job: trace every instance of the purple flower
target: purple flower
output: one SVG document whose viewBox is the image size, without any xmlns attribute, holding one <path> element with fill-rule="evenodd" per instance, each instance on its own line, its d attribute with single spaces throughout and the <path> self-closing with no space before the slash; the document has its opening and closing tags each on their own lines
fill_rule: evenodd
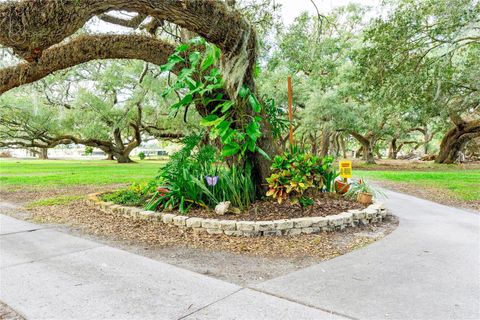
<svg viewBox="0 0 480 320">
<path fill-rule="evenodd" d="M 208 186 L 215 186 L 218 182 L 218 176 L 206 176 L 206 181 Z"/>
</svg>

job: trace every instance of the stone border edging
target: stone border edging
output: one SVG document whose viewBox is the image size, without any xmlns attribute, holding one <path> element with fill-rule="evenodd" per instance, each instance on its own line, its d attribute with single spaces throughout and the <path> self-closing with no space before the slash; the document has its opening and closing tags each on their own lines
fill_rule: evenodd
<svg viewBox="0 0 480 320">
<path fill-rule="evenodd" d="M 151 221 L 160 221 L 166 224 L 170 224 L 182 228 L 192 229 L 196 232 L 205 232 L 209 234 L 224 234 L 230 236 L 256 236 L 309 234 L 339 230 L 352 227 L 367 225 L 371 223 L 380 222 L 386 217 L 388 213 L 384 203 L 375 203 L 362 210 L 355 209 L 335 215 L 323 217 L 310 217 L 264 221 L 223 220 L 219 219 L 191 217 L 182 215 L 152 211 L 146 211 L 139 208 L 122 206 L 113 203 L 100 200 L 98 196 L 103 193 L 95 193 L 88 196 L 88 201 L 93 204 L 96 208 L 105 213 L 112 213 L 126 217 L 135 219 Z"/>
</svg>

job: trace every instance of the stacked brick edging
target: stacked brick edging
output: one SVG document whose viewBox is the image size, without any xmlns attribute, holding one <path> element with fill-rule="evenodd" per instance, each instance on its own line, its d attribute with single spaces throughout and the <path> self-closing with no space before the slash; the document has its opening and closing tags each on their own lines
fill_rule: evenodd
<svg viewBox="0 0 480 320">
<path fill-rule="evenodd" d="M 360 210 L 351 210 L 336 215 L 332 215 L 324 217 L 309 217 L 268 221 L 253 221 L 227 220 L 192 217 L 167 213 L 150 211 L 146 211 L 139 208 L 116 205 L 111 202 L 103 202 L 97 196 L 101 194 L 92 194 L 87 198 L 96 208 L 106 213 L 111 213 L 139 220 L 160 221 L 166 224 L 170 224 L 182 228 L 192 229 L 197 232 L 206 232 L 210 234 L 225 234 L 229 236 L 257 236 L 280 235 L 294 235 L 318 233 L 322 231 L 333 231 L 382 221 L 388 214 L 386 207 L 383 203 L 375 203 L 364 209 Z"/>
</svg>

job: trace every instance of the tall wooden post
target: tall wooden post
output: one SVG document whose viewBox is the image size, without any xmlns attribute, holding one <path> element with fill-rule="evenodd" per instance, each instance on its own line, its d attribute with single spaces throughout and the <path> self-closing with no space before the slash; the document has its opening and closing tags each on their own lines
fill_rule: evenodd
<svg viewBox="0 0 480 320">
<path fill-rule="evenodd" d="M 288 104 L 289 120 L 290 124 L 289 129 L 289 138 L 290 146 L 293 146 L 294 143 L 293 138 L 293 112 L 292 107 L 293 103 L 292 92 L 292 83 L 291 76 L 288 76 Z"/>
</svg>

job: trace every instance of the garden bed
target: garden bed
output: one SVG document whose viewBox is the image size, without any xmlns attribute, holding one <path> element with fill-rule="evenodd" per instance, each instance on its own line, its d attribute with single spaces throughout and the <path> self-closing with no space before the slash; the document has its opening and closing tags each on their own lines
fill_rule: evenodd
<svg viewBox="0 0 480 320">
<path fill-rule="evenodd" d="M 109 202 L 105 202 L 99 199 L 99 194 L 92 194 L 88 198 L 91 203 L 98 209 L 106 213 L 139 220 L 161 221 L 165 224 L 176 226 L 185 229 L 191 229 L 199 233 L 218 234 L 224 234 L 228 236 L 279 236 L 286 235 L 293 236 L 303 234 L 308 234 L 341 230 L 348 228 L 367 225 L 374 223 L 381 222 L 387 215 L 387 210 L 383 203 L 375 203 L 363 209 L 352 209 L 336 214 L 324 216 L 304 216 L 299 218 L 266 220 L 240 220 L 224 219 L 224 215 L 217 219 L 192 216 L 192 212 L 188 215 L 165 212 L 146 211 L 139 208 L 122 206 Z"/>
<path fill-rule="evenodd" d="M 304 208 L 299 205 L 292 205 L 288 202 L 278 203 L 275 201 L 256 201 L 249 209 L 237 214 L 228 213 L 224 215 L 217 215 L 214 210 L 210 210 L 202 208 L 194 208 L 189 211 L 188 215 L 192 217 L 207 218 L 229 220 L 252 221 L 259 221 L 308 217 L 323 217 L 331 215 L 335 215 L 353 209 L 363 209 L 367 207 L 355 201 L 346 199 L 335 194 L 325 194 L 316 198 L 313 205 Z"/>
</svg>

